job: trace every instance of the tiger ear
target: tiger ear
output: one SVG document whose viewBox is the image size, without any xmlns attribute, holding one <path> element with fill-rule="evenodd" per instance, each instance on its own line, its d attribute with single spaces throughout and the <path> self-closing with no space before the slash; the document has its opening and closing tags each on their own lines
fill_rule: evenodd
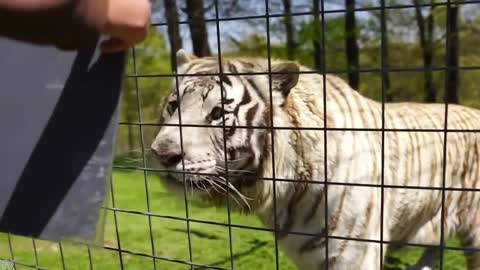
<svg viewBox="0 0 480 270">
<path fill-rule="evenodd" d="M 179 49 L 176 54 L 176 61 L 177 67 L 179 67 L 197 58 L 196 56 L 189 54 L 183 49 Z"/>
<path fill-rule="evenodd" d="M 296 63 L 290 62 L 285 62 L 281 63 L 275 64 L 271 66 L 272 77 L 271 75 L 272 81 L 272 86 L 273 90 L 279 91 L 282 93 L 283 97 L 287 97 L 291 89 L 296 86 L 299 78 L 299 67 Z"/>
</svg>

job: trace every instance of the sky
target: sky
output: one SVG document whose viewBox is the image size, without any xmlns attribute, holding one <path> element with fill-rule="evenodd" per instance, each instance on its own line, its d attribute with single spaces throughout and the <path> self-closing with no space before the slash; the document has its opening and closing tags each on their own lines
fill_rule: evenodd
<svg viewBox="0 0 480 270">
<path fill-rule="evenodd" d="M 251 34 L 255 34 L 264 33 L 266 37 L 266 19 L 255 19 L 248 22 L 245 20 L 219 21 L 221 51 L 226 50 L 223 46 L 230 36 L 240 39 Z M 247 10 L 232 12 L 231 16 L 224 16 L 223 18 L 229 17 L 246 16 L 265 15 L 265 2 L 261 1 L 243 0 L 240 5 Z M 216 22 L 210 22 L 206 24 L 209 37 L 209 42 L 212 52 L 216 54 L 218 50 L 217 43 L 218 45 L 217 28 Z M 188 24 L 180 24 L 180 32 L 182 37 L 184 49 L 190 52 L 192 51 L 192 45 L 189 32 Z M 304 0 L 293 0 L 292 12 L 311 12 L 310 1 Z M 165 19 L 163 7 L 163 1 L 158 1 L 158 7 L 154 13 L 153 20 L 156 23 L 165 23 Z M 269 14 L 282 14 L 282 8 L 281 1 L 277 0 L 269 0 Z M 342 0 L 328 0 L 325 4 L 325 10 L 342 9 L 343 5 L 335 4 Z M 215 10 L 213 7 L 206 15 L 206 19 L 215 19 Z M 230 1 L 219 0 L 219 10 L 225 9 Z M 271 43 L 283 42 L 278 35 L 276 36 L 271 33 Z M 156 28 L 165 36 L 167 35 L 167 27 L 163 25 Z M 294 20 L 299 21 L 310 19 L 312 16 L 296 16 Z M 183 11 L 179 11 L 180 21 L 187 21 L 187 16 Z M 184 1 L 178 1 L 178 9 L 184 8 Z M 269 23 L 278 22 L 280 18 L 271 18 Z M 206 6 L 212 1 L 208 0 L 203 0 Z"/>
<path fill-rule="evenodd" d="M 264 34 L 266 38 L 266 21 L 263 17 L 262 19 L 254 19 L 249 22 L 244 20 L 219 21 L 221 51 L 227 50 L 224 46 L 229 37 L 240 39 L 251 34 Z M 257 0 L 237 0 L 242 10 L 234 10 L 230 15 L 220 12 L 220 18 L 231 17 L 246 16 L 265 15 L 265 2 Z M 207 29 L 209 37 L 209 42 L 211 49 L 215 55 L 218 51 L 217 23 L 214 21 L 207 23 Z M 296 13 L 307 12 L 311 12 L 311 0 L 292 0 L 292 12 Z M 180 26 L 184 49 L 191 52 L 192 48 L 188 24 L 181 24 Z M 153 21 L 157 23 L 165 23 L 165 19 L 163 7 L 163 1 L 156 0 L 157 5 L 153 17 Z M 341 10 L 345 9 L 344 0 L 325 0 L 325 10 Z M 269 14 L 283 14 L 283 8 L 281 0 L 269 0 Z M 480 16 L 480 8 L 472 8 L 476 5 L 471 4 L 466 8 L 462 8 L 462 16 L 467 17 L 473 12 L 474 16 Z M 284 42 L 284 35 L 272 30 L 270 38 L 272 43 Z M 357 0 L 357 7 L 365 6 L 370 3 L 370 5 L 379 6 L 379 0 Z M 227 9 L 232 0 L 218 0 L 218 9 L 221 11 Z M 387 4 L 394 2 L 398 5 L 412 5 L 412 0 L 386 0 Z M 357 19 L 364 20 L 370 17 L 371 12 L 366 11 L 356 12 Z M 311 15 L 295 16 L 295 22 L 311 20 Z M 206 19 L 215 19 L 215 9 L 211 8 L 206 15 Z M 166 38 L 168 28 L 164 25 L 157 28 Z M 402 38 L 411 38 L 416 39 L 416 33 L 407 29 L 409 33 Z M 187 19 L 185 12 L 179 10 L 180 21 L 186 21 Z M 344 15 L 344 13 L 326 13 L 326 18 Z M 278 23 L 281 17 L 270 18 L 270 24 Z M 179 9 L 185 6 L 184 0 L 176 1 Z M 203 0 L 206 6 L 211 4 L 214 0 Z M 393 15 L 395 10 L 390 11 Z"/>
</svg>

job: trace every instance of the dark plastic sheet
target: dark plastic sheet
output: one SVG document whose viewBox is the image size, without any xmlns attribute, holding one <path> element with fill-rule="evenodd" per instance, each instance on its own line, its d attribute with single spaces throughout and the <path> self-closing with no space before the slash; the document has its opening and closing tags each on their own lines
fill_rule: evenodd
<svg viewBox="0 0 480 270">
<path fill-rule="evenodd" d="M 98 240 L 103 232 L 103 206 L 106 200 L 111 169 L 119 103 L 126 54 L 102 55 L 96 49 L 67 52 L 50 47 L 42 47 L 0 38 L 0 78 L 1 83 L 0 102 L 0 231 L 49 240 L 73 239 L 78 240 Z"/>
</svg>

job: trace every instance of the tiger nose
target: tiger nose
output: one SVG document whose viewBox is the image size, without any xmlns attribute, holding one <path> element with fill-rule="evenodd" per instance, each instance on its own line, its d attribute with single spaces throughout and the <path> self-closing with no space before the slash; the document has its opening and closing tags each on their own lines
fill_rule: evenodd
<svg viewBox="0 0 480 270">
<path fill-rule="evenodd" d="M 154 154 L 162 165 L 166 167 L 171 167 L 177 165 L 182 159 L 184 155 L 182 152 L 178 151 L 158 151 L 154 149 L 152 149 Z"/>
</svg>

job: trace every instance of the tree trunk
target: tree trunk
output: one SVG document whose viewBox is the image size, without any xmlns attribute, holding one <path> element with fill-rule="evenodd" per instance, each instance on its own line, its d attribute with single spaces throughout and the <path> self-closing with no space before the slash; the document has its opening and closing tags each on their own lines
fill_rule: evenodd
<svg viewBox="0 0 480 270">
<path fill-rule="evenodd" d="M 284 12 L 286 15 L 284 18 L 285 29 L 286 33 L 287 57 L 289 60 L 293 60 L 295 56 L 295 46 L 296 46 L 294 38 L 293 22 L 291 14 L 291 1 L 289 0 L 283 0 Z"/>
<path fill-rule="evenodd" d="M 383 19 L 382 18 L 380 23 L 384 25 L 383 30 L 384 34 L 383 35 L 383 47 L 382 54 L 383 64 L 382 66 L 384 70 L 388 70 L 386 72 L 382 72 L 382 79 L 384 83 L 383 88 L 384 86 L 385 96 L 385 102 L 392 102 L 393 100 L 393 96 L 391 92 L 390 94 L 390 87 L 391 85 L 389 72 L 388 71 L 390 67 L 389 62 L 389 47 L 388 30 L 388 26 L 387 21 L 389 20 L 385 17 L 387 16 L 386 13 Z"/>
<path fill-rule="evenodd" d="M 205 11 L 204 7 L 203 0 L 186 0 L 186 12 L 188 17 L 189 23 L 190 32 L 191 36 L 194 54 L 200 57 L 208 56 L 211 55 L 211 52 L 208 41 L 208 34 L 205 19 Z"/>
<path fill-rule="evenodd" d="M 427 93 L 427 98 L 426 102 L 436 102 L 437 91 L 436 86 L 434 82 L 433 76 L 433 72 L 430 68 L 433 68 L 434 50 L 435 50 L 434 41 L 434 10 L 435 6 L 433 5 L 430 8 L 430 13 L 427 22 L 428 29 L 427 34 L 427 46 L 424 55 L 424 65 L 429 68 L 425 75 L 425 86 Z M 433 4 L 433 0 L 432 3 Z"/>
<path fill-rule="evenodd" d="M 447 47 L 447 58 L 446 60 L 448 69 L 446 73 L 446 102 L 451 103 L 458 103 L 459 99 L 458 94 L 458 90 L 459 80 L 458 73 L 459 51 L 458 53 L 459 46 L 458 23 L 458 14 L 459 4 L 451 4 L 447 6 L 447 40 L 448 38 Z"/>
<path fill-rule="evenodd" d="M 416 19 L 419 31 L 419 35 L 420 47 L 422 51 L 422 55 L 424 68 L 424 87 L 425 91 L 424 102 L 431 103 L 435 102 L 436 100 L 437 91 L 433 79 L 433 75 L 432 71 L 434 52 L 433 35 L 434 19 L 433 14 L 435 6 L 431 6 L 429 15 L 427 19 L 427 24 L 425 23 L 425 19 L 418 4 L 420 4 L 418 0 L 414 0 L 413 2 L 416 6 L 415 7 L 415 11 Z M 424 28 L 427 26 L 427 29 Z"/>
<path fill-rule="evenodd" d="M 387 70 L 386 72 L 383 72 L 383 79 L 385 94 L 385 102 L 392 102 L 393 100 L 393 96 L 391 92 L 390 91 L 390 74 L 388 71 L 390 68 L 390 63 L 389 54 L 390 56 L 388 45 L 388 29 L 387 20 L 385 20 L 385 36 L 383 40 L 385 44 L 383 48 L 383 57 L 382 55 L 383 61 L 383 68 Z"/>
<path fill-rule="evenodd" d="M 359 74 L 358 70 L 359 66 L 359 50 L 357 42 L 357 34 L 355 14 L 355 0 L 346 0 L 345 2 L 346 8 L 345 19 L 346 51 L 348 67 L 348 70 L 355 70 L 348 73 L 348 78 L 349 84 L 353 89 L 358 90 L 359 84 Z"/>
<path fill-rule="evenodd" d="M 170 51 L 172 71 L 175 69 L 176 61 L 176 52 L 182 48 L 182 41 L 179 30 L 178 19 L 178 13 L 177 9 L 176 0 L 164 0 L 165 16 L 167 20 L 168 26 L 168 30 L 169 42 L 171 51 Z"/>
<path fill-rule="evenodd" d="M 320 9 L 320 0 L 313 0 L 313 7 L 312 11 L 314 15 L 314 23 L 315 35 L 313 39 L 314 59 L 314 63 L 316 70 L 321 70 L 323 73 L 322 60 L 322 49 L 320 41 L 322 37 L 322 32 L 321 34 L 320 28 L 321 28 L 319 15 Z"/>
</svg>

